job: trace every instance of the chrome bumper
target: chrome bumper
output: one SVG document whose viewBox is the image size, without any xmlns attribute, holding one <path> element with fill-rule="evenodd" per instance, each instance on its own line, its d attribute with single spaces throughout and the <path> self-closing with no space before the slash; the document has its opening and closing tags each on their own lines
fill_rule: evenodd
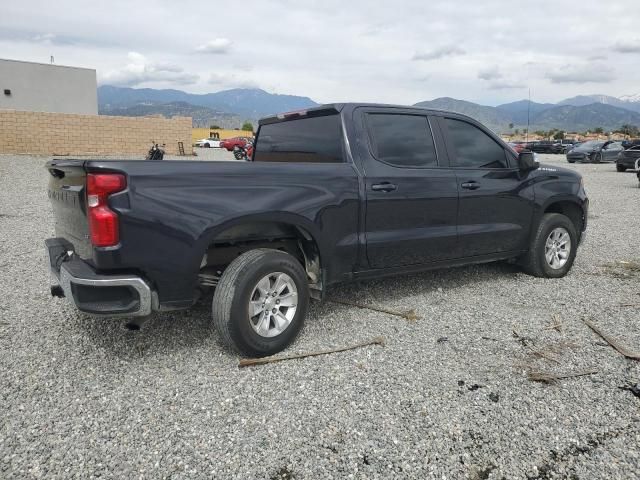
<svg viewBox="0 0 640 480">
<path fill-rule="evenodd" d="M 78 310 L 97 316 L 124 316 L 128 317 L 147 316 L 152 312 L 155 296 L 147 282 L 138 276 L 130 275 L 104 275 L 96 273 L 88 264 L 76 256 L 69 248 L 68 243 L 61 239 L 49 239 L 46 243 L 52 277 L 52 294 L 58 285 L 62 290 L 64 296 L 70 300 Z"/>
</svg>

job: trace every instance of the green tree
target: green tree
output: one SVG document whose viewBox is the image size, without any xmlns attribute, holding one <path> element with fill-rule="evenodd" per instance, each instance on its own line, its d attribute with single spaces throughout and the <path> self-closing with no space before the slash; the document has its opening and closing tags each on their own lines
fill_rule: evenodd
<svg viewBox="0 0 640 480">
<path fill-rule="evenodd" d="M 212 125 L 211 124 L 209 128 L 212 129 L 221 129 L 221 127 L 215 124 Z"/>
<path fill-rule="evenodd" d="M 516 128 L 514 131 L 515 135 L 519 135 L 520 130 Z"/>
<path fill-rule="evenodd" d="M 594 129 L 594 133 L 599 134 L 605 133 L 604 132 L 604 131 L 602 127 L 598 127 Z"/>
<path fill-rule="evenodd" d="M 565 137 L 565 132 L 561 130 L 559 130 L 555 132 L 553 136 L 553 139 L 558 140 L 563 140 Z"/>
<path fill-rule="evenodd" d="M 623 124 L 617 131 L 626 135 L 632 136 L 636 136 L 640 135 L 640 132 L 638 127 L 630 124 Z"/>
<path fill-rule="evenodd" d="M 514 126 L 514 125 L 513 123 L 509 123 L 509 129 L 512 130 Z"/>
<path fill-rule="evenodd" d="M 245 121 L 242 126 L 242 130 L 245 131 L 253 132 L 254 131 L 252 123 L 248 121 Z"/>
</svg>

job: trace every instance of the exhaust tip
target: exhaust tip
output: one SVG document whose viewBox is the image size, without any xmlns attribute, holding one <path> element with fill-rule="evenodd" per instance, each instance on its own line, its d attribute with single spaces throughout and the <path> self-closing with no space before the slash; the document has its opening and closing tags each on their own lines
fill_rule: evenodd
<svg viewBox="0 0 640 480">
<path fill-rule="evenodd" d="M 128 322 L 125 324 L 125 328 L 130 331 L 139 331 L 141 327 L 140 324 L 139 324 L 135 322 Z"/>
<path fill-rule="evenodd" d="M 54 297 L 62 298 L 66 296 L 65 295 L 64 291 L 60 285 L 52 285 L 50 289 L 51 295 Z"/>
</svg>

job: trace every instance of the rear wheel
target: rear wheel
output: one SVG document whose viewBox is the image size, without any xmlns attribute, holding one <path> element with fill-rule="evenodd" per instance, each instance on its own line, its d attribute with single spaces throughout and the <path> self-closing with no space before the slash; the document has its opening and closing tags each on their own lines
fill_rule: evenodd
<svg viewBox="0 0 640 480">
<path fill-rule="evenodd" d="M 616 167 L 617 172 L 624 172 L 626 171 L 626 167 L 622 166 L 624 165 L 617 164 Z"/>
<path fill-rule="evenodd" d="M 601 163 L 602 159 L 602 154 L 600 153 L 598 153 L 593 156 L 593 163 Z"/>
<path fill-rule="evenodd" d="M 529 250 L 522 260 L 523 269 L 528 273 L 534 276 L 549 278 L 557 278 L 565 276 L 571 268 L 575 258 L 578 241 L 577 233 L 574 225 L 569 218 L 564 215 L 555 213 L 549 213 L 544 215 L 531 242 Z"/>
<path fill-rule="evenodd" d="M 204 146 L 204 148 L 210 148 L 211 146 L 209 143 L 205 143 Z"/>
<path fill-rule="evenodd" d="M 246 356 L 258 357 L 271 355 L 284 349 L 295 339 L 303 325 L 308 308 L 309 298 L 307 276 L 299 261 L 291 255 L 277 250 L 257 249 L 245 253 L 237 258 L 226 268 L 215 290 L 212 307 L 213 322 L 225 345 Z"/>
</svg>

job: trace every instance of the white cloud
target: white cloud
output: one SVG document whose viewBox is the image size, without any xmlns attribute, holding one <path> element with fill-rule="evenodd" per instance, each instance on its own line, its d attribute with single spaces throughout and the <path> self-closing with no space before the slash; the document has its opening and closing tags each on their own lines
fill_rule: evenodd
<svg viewBox="0 0 640 480">
<path fill-rule="evenodd" d="M 575 65 L 571 64 L 550 72 L 547 74 L 547 78 L 553 83 L 572 83 L 576 84 L 593 83 L 607 83 L 615 79 L 614 71 L 607 64 L 589 63 L 591 64 Z"/>
<path fill-rule="evenodd" d="M 157 63 L 149 61 L 145 56 L 137 52 L 129 52 L 127 56 L 128 58 L 128 63 L 122 67 L 116 70 L 111 70 L 100 77 L 100 83 L 121 86 L 136 86 L 145 83 L 166 83 L 176 85 L 188 85 L 196 83 L 199 79 L 199 75 L 187 73 L 184 69 L 176 65 L 168 63 Z"/>
<path fill-rule="evenodd" d="M 225 38 L 217 38 L 196 47 L 196 51 L 200 53 L 213 54 L 224 54 L 228 52 L 230 48 L 232 43 L 229 39 Z"/>
<path fill-rule="evenodd" d="M 496 80 L 502 78 L 503 76 L 499 69 L 500 68 L 496 65 L 489 67 L 487 67 L 479 71 L 478 76 L 479 79 L 490 81 L 491 80 Z"/>
<path fill-rule="evenodd" d="M 32 41 L 41 43 L 50 44 L 54 42 L 56 38 L 56 35 L 51 33 L 46 33 L 42 34 L 37 34 L 32 37 Z"/>
<path fill-rule="evenodd" d="M 505 90 L 522 89 L 526 88 L 526 85 L 519 83 L 503 82 L 497 81 L 499 82 L 494 82 L 489 85 L 489 89 L 494 90 Z"/>
<path fill-rule="evenodd" d="M 225 15 L 197 0 L 175 2 L 144 0 L 101 2 L 24 0 L 4 3 L 0 23 L 0 52 L 20 60 L 48 62 L 51 55 L 61 64 L 96 68 L 100 81 L 160 88 L 179 88 L 200 94 L 232 86 L 258 84 L 269 91 L 309 96 L 319 102 L 344 101 L 370 101 L 411 104 L 423 100 L 447 96 L 488 104 L 497 104 L 522 99 L 523 91 L 514 87 L 524 84 L 531 88 L 533 99 L 542 102 L 593 93 L 615 95 L 637 91 L 640 80 L 640 71 L 637 67 L 640 17 L 637 0 L 617 0 L 608 4 L 605 14 L 599 2 L 582 2 L 577 10 L 574 0 L 540 0 L 515 4 L 509 0 L 466 1 L 461 11 L 448 0 L 399 0 L 395 2 L 376 2 L 374 9 L 368 0 L 305 2 L 289 0 L 246 0 L 242 12 Z M 127 59 L 128 51 L 143 52 L 145 59 Z M 548 15 L 550 11 L 570 11 L 572 16 Z M 531 25 L 545 25 L 541 28 L 523 28 L 523 17 Z M 487 70 L 497 65 L 500 79 Z M 589 68 L 575 72 L 575 65 L 589 64 Z M 593 32 L 611 32 L 608 39 Z M 219 75 L 211 84 L 211 71 Z M 398 16 L 399 10 L 412 13 Z"/>
<path fill-rule="evenodd" d="M 623 41 L 620 41 L 613 45 L 612 49 L 617 52 L 626 54 L 629 53 L 640 53 L 640 39 L 635 39 L 631 41 L 627 40 Z"/>
<path fill-rule="evenodd" d="M 447 45 L 425 52 L 419 53 L 415 53 L 411 60 L 418 61 L 429 61 L 439 59 L 444 57 L 462 55 L 466 53 L 463 49 L 455 45 Z"/>
<path fill-rule="evenodd" d="M 210 73 L 208 80 L 209 84 L 218 88 L 219 89 L 242 88 L 261 88 L 258 84 L 252 77 L 245 74 L 229 73 Z"/>
</svg>

